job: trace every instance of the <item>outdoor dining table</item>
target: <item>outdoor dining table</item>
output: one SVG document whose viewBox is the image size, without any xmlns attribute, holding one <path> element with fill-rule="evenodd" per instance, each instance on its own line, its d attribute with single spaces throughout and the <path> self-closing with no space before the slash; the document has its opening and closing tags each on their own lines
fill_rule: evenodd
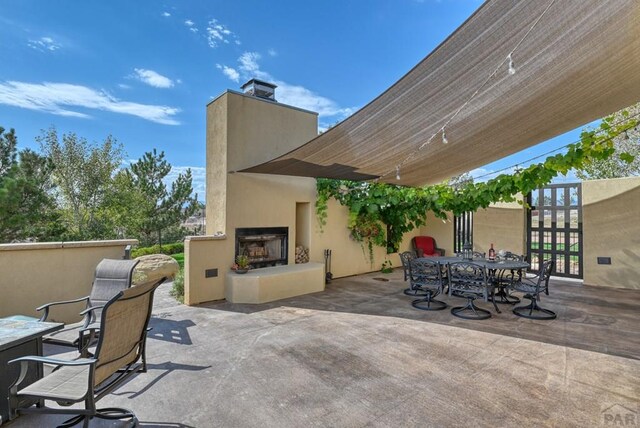
<svg viewBox="0 0 640 428">
<path fill-rule="evenodd" d="M 0 318 L 0 424 L 9 420 L 10 412 L 10 404 L 8 398 L 10 387 L 17 378 L 20 371 L 20 364 L 8 365 L 8 361 L 24 356 L 31 355 L 42 356 L 42 337 L 48 334 L 63 328 L 64 323 L 46 322 L 40 322 L 35 318 L 19 316 Z M 35 370 L 30 369 L 22 385 L 26 386 L 43 377 L 43 369 L 42 364 L 38 364 Z M 39 402 L 32 400 L 26 400 L 18 404 L 23 407 Z"/>
<path fill-rule="evenodd" d="M 494 261 L 483 258 L 475 258 L 470 260 L 455 256 L 435 256 L 424 258 L 436 261 L 443 265 L 450 263 L 461 262 L 471 262 L 482 266 L 486 268 L 489 276 L 489 280 L 496 281 L 499 276 L 499 272 L 510 271 L 517 271 L 528 268 L 529 264 L 523 261 L 509 260 L 496 260 Z M 519 303 L 520 299 L 511 300 L 504 289 L 501 287 L 492 297 L 492 299 L 501 299 L 496 303 L 504 303 L 515 304 Z"/>
</svg>

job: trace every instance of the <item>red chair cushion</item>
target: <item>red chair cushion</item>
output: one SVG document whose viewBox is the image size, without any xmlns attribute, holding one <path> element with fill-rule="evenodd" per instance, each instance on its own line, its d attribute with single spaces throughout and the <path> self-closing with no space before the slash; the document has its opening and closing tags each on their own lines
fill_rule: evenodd
<svg viewBox="0 0 640 428">
<path fill-rule="evenodd" d="M 414 238 L 414 244 L 417 250 L 422 250 L 424 256 L 429 256 L 438 255 L 440 254 L 435 252 L 435 241 L 433 237 L 427 236 L 418 236 Z"/>
</svg>

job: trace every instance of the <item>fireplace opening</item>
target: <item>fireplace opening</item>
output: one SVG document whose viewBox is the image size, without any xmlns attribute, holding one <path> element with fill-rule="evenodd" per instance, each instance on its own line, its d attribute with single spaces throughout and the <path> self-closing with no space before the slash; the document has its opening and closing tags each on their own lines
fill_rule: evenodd
<svg viewBox="0 0 640 428">
<path fill-rule="evenodd" d="M 268 228 L 236 228 L 236 236 L 235 255 L 246 255 L 249 259 L 251 268 L 256 268 L 288 264 L 288 227 L 272 227 Z"/>
</svg>

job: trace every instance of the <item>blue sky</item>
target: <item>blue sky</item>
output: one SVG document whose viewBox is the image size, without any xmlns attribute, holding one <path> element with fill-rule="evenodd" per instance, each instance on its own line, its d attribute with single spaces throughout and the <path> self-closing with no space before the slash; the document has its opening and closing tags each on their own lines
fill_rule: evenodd
<svg viewBox="0 0 640 428">
<path fill-rule="evenodd" d="M 320 127 L 326 127 L 343 119 L 384 91 L 430 52 L 480 6 L 481 0 L 329 0 L 314 2 L 288 0 L 276 1 L 122 1 L 69 1 L 3 0 L 0 14 L 0 126 L 16 129 L 20 147 L 38 148 L 34 138 L 53 124 L 60 133 L 73 131 L 91 141 L 102 141 L 109 133 L 123 143 L 129 159 L 136 159 L 153 148 L 164 150 L 176 173 L 191 166 L 199 199 L 204 199 L 205 133 L 205 105 L 226 89 L 236 89 L 252 76 L 276 82 L 278 101 L 319 112 Z M 577 130 L 477 170 L 475 174 L 507 167 L 578 139 Z"/>
</svg>

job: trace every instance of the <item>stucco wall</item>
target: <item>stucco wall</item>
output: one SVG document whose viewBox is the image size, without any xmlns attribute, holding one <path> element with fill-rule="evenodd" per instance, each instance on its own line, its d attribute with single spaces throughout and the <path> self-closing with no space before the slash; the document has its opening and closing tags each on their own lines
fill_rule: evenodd
<svg viewBox="0 0 640 428">
<path fill-rule="evenodd" d="M 586 181 L 582 183 L 583 214 L 584 283 L 590 285 L 640 289 L 640 221 L 640 177 Z M 598 265 L 596 259 L 600 257 L 611 257 L 612 265 Z"/>
<path fill-rule="evenodd" d="M 515 202 L 510 203 L 500 203 L 492 204 L 488 209 L 481 209 L 474 213 L 473 221 L 474 233 L 474 250 L 487 253 L 492 242 L 496 251 L 502 250 L 509 251 L 519 254 L 526 254 L 526 211 L 523 206 Z"/>
<path fill-rule="evenodd" d="M 428 212 L 427 215 L 426 224 L 420 227 L 419 235 L 430 236 L 434 238 L 438 248 L 445 249 L 445 255 L 449 256 L 454 254 L 453 249 L 453 222 L 452 224 L 453 215 L 449 213 L 447 216 L 447 220 L 443 220 L 436 217 L 432 212 Z M 410 246 L 410 242 L 406 243 Z"/>
<path fill-rule="evenodd" d="M 0 282 L 1 291 L 0 304 L 0 317 L 19 314 L 40 317 L 35 308 L 45 303 L 82 297 L 90 293 L 92 283 L 96 266 L 103 258 L 122 259 L 126 245 L 136 245 L 138 240 L 116 240 L 108 241 L 64 242 L 17 244 L 0 244 L 0 271 L 2 275 Z M 73 322 L 80 320 L 78 314 L 84 307 L 82 303 L 57 307 L 51 310 L 50 317 L 56 321 Z"/>
</svg>

